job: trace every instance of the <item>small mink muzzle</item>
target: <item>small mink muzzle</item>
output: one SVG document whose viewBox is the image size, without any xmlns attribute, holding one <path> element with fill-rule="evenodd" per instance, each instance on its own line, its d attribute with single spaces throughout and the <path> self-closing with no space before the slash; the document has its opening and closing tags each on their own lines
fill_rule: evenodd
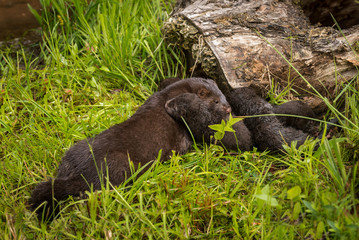
<svg viewBox="0 0 359 240">
<path fill-rule="evenodd" d="M 226 112 L 227 114 L 228 112 L 228 114 L 232 112 L 232 110 L 230 106 L 224 106 L 224 108 Z"/>
</svg>

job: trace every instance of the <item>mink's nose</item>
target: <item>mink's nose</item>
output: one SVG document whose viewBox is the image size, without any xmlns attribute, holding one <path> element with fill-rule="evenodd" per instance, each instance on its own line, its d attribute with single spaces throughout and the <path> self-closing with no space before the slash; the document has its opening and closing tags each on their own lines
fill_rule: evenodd
<svg viewBox="0 0 359 240">
<path fill-rule="evenodd" d="M 226 112 L 227 113 L 229 113 L 227 114 L 231 113 L 232 110 L 230 106 L 226 106 L 224 107 Z"/>
</svg>

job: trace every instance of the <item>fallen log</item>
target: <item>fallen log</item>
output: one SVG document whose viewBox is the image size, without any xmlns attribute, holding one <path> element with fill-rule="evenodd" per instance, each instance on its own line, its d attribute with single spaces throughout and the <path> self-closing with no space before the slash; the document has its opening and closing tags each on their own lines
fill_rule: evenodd
<svg viewBox="0 0 359 240">
<path fill-rule="evenodd" d="M 253 1 L 239 0 L 235 1 L 225 0 L 179 0 L 163 28 L 164 37 L 167 43 L 178 47 L 183 50 L 188 60 L 188 70 L 190 75 L 204 75 L 216 80 L 223 91 L 233 88 L 252 85 L 258 89 L 264 94 L 273 86 L 277 86 L 279 91 L 289 87 L 301 95 L 308 95 L 308 92 L 314 92 L 313 88 L 325 97 L 333 96 L 339 85 L 356 77 L 358 73 L 359 58 L 353 49 L 359 50 L 359 32 L 358 17 L 343 29 L 339 31 L 333 20 L 333 26 L 321 26 L 318 19 L 312 24 L 302 8 L 309 8 L 314 1 L 307 0 L 302 6 L 289 0 L 259 0 Z M 314 16 L 314 9 L 309 9 L 309 15 Z M 359 11 L 359 4 L 355 3 L 357 8 L 352 11 Z"/>
</svg>

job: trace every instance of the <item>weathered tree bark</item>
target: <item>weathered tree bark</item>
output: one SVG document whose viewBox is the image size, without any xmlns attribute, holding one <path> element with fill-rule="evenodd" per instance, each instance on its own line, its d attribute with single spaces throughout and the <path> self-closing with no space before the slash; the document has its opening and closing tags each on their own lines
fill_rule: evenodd
<svg viewBox="0 0 359 240">
<path fill-rule="evenodd" d="M 273 46 L 294 66 L 315 89 L 325 96 L 332 96 L 337 87 L 339 82 L 349 81 L 358 74 L 359 58 L 350 48 L 359 42 L 359 25 L 348 26 L 341 32 L 332 27 L 321 27 L 317 25 L 312 25 L 300 6 L 288 0 L 258 0 L 254 1 L 238 0 L 183 0 L 178 2 L 163 30 L 166 41 L 179 47 L 184 51 L 189 60 L 189 73 L 196 73 L 201 72 L 217 81 L 223 91 L 231 88 L 254 85 L 266 93 L 273 82 L 283 89 L 289 86 L 302 94 L 312 90 L 307 82 L 302 79 L 276 51 Z M 342 36 L 343 32 L 347 39 Z"/>
</svg>

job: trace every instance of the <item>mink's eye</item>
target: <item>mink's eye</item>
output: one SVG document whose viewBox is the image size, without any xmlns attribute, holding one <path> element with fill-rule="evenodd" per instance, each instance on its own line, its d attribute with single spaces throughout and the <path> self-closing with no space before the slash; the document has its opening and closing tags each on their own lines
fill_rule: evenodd
<svg viewBox="0 0 359 240">
<path fill-rule="evenodd" d="M 215 103 L 218 104 L 219 102 L 219 100 L 215 100 Z"/>
</svg>

